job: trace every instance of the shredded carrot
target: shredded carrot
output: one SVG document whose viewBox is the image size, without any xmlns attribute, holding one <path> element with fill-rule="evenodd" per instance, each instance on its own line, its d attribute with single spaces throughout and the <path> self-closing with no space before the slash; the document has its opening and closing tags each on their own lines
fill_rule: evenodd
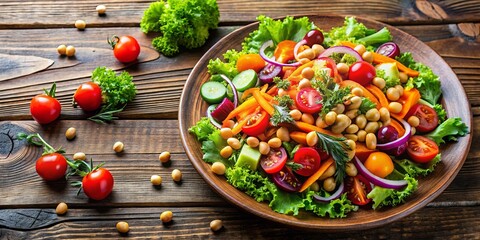
<svg viewBox="0 0 480 240">
<path fill-rule="evenodd" d="M 290 138 L 294 140 L 296 142 L 303 145 L 307 145 L 306 138 L 307 133 L 302 132 L 298 131 L 292 131 L 294 132 L 290 132 Z"/>
<path fill-rule="evenodd" d="M 273 106 L 267 101 L 261 92 L 260 92 L 257 87 L 256 90 L 253 91 L 252 94 L 254 98 L 263 109 L 271 116 L 274 114 L 275 110 Z M 266 93 L 265 95 L 267 95 Z M 272 98 L 273 100 L 273 97 Z"/>
<path fill-rule="evenodd" d="M 381 107 L 385 107 L 388 108 L 389 103 L 384 93 L 377 87 L 373 85 L 370 84 L 365 87 L 368 90 L 378 99 L 381 106 Z"/>
<path fill-rule="evenodd" d="M 350 80 L 345 80 L 343 81 L 338 83 L 341 87 L 345 87 L 349 86 L 353 88 L 356 87 L 357 87 L 363 90 L 363 95 L 374 103 L 376 104 L 376 108 L 379 109 L 381 108 L 381 104 L 373 94 L 360 84 L 354 81 Z"/>
<path fill-rule="evenodd" d="M 312 131 L 316 131 L 320 133 L 326 134 L 337 137 L 343 137 L 341 136 L 343 135 L 334 133 L 329 130 L 325 129 L 312 125 L 311 124 L 299 121 L 297 121 L 293 124 L 296 126 L 301 130 L 304 132 L 308 133 Z"/>
<path fill-rule="evenodd" d="M 390 126 L 394 127 L 397 131 L 399 136 L 403 136 L 405 134 L 405 130 L 403 126 L 396 120 L 394 119 L 396 118 L 391 118 L 390 122 Z"/>
<path fill-rule="evenodd" d="M 232 130 L 233 134 L 235 135 L 241 132 L 242 131 L 242 127 L 248 122 L 249 118 L 245 118 L 241 120 L 237 123 L 237 124 Z"/>
<path fill-rule="evenodd" d="M 324 162 L 322 164 L 319 169 L 304 182 L 299 191 L 299 192 L 303 192 L 304 191 L 321 177 L 326 170 L 334 163 L 334 161 L 332 157 L 330 157 Z"/>
<path fill-rule="evenodd" d="M 413 88 L 408 90 L 404 90 L 403 94 L 398 101 L 398 102 L 402 104 L 402 111 L 399 113 L 391 113 L 391 115 L 398 119 L 402 119 L 406 116 L 409 111 L 411 107 L 419 101 L 421 97 L 419 91 L 415 88 Z"/>
<path fill-rule="evenodd" d="M 270 95 L 276 95 L 277 93 L 278 87 L 275 85 L 271 87 L 266 93 Z"/>
<path fill-rule="evenodd" d="M 223 122 L 224 124 L 229 120 L 236 116 L 240 113 L 247 110 L 254 108 L 256 108 L 258 105 L 257 100 L 256 102 L 255 98 L 249 98 L 240 105 L 238 106 L 233 110 L 232 110 Z"/>
</svg>

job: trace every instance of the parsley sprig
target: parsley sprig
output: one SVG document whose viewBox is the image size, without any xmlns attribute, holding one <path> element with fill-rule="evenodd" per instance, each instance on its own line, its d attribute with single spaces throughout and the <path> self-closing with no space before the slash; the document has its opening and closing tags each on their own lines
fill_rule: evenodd
<svg viewBox="0 0 480 240">
<path fill-rule="evenodd" d="M 342 137 L 341 138 L 332 136 L 318 132 L 316 132 L 319 140 L 318 145 L 325 151 L 334 159 L 336 166 L 336 171 L 335 176 L 338 183 L 342 182 L 345 176 L 346 163 L 349 161 L 347 151 L 351 150 L 349 145 L 346 142 L 346 138 Z"/>
<path fill-rule="evenodd" d="M 281 89 L 288 90 L 288 89 L 290 86 L 290 81 L 285 79 L 286 80 L 284 80 L 279 77 L 275 77 L 274 76 L 273 81 L 277 86 L 277 88 Z"/>
<path fill-rule="evenodd" d="M 334 79 L 330 76 L 328 72 L 318 68 L 315 72 L 315 76 L 311 83 L 312 87 L 316 88 L 322 95 L 322 99 L 321 102 L 323 106 L 320 115 L 323 116 L 333 109 L 337 104 L 343 103 L 344 99 L 350 94 L 350 87 L 340 88 L 339 84 L 335 83 Z"/>
<path fill-rule="evenodd" d="M 294 120 L 289 113 L 288 108 L 284 106 L 274 105 L 273 106 L 275 109 L 275 111 L 273 115 L 271 116 L 270 121 L 271 122 L 273 126 L 278 126 L 278 124 L 283 123 L 293 123 L 294 121 Z"/>
</svg>

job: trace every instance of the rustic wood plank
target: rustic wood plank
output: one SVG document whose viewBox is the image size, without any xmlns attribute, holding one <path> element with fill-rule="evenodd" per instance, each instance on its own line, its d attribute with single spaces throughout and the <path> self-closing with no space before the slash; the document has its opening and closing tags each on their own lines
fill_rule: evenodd
<svg viewBox="0 0 480 240">
<path fill-rule="evenodd" d="M 0 146 L 0 153 L 7 157 L 0 158 L 0 174 L 2 181 L 0 188 L 0 208 L 37 207 L 52 207 L 61 201 L 67 201 L 74 207 L 80 207 L 87 203 L 89 207 L 98 206 L 174 206 L 181 203 L 185 206 L 193 206 L 222 205 L 226 204 L 206 184 L 200 176 L 194 169 L 186 156 L 179 137 L 178 122 L 174 120 L 120 120 L 110 125 L 99 125 L 89 121 L 65 120 L 42 127 L 33 121 L 17 122 L 0 122 L 0 135 L 8 144 Z M 14 139 L 15 134 L 20 131 L 38 132 L 54 147 L 64 146 L 68 158 L 72 158 L 73 153 L 81 151 L 85 152 L 88 158 L 93 158 L 95 163 L 105 162 L 105 167 L 111 171 L 115 179 L 115 186 L 112 195 L 104 201 L 90 201 L 85 195 L 75 196 L 76 188 L 69 186 L 66 181 L 47 183 L 37 176 L 35 170 L 35 161 L 41 154 L 42 150 L 37 147 L 27 145 Z M 458 202 L 466 202 L 479 205 L 480 193 L 480 148 L 479 138 L 474 138 L 470 152 L 464 166 L 457 177 L 446 191 L 435 200 L 438 204 L 451 201 L 454 205 Z M 169 151 L 172 155 L 171 166 L 163 166 L 158 159 L 158 154 L 163 151 Z M 160 174 L 165 181 L 160 189 L 153 188 L 149 181 L 152 174 Z M 181 185 L 175 184 L 170 177 L 170 172 L 176 168 L 180 169 L 184 177 Z M 76 127 L 78 136 L 72 141 L 67 141 L 64 136 L 65 130 L 70 127 Z M 122 141 L 126 146 L 123 154 L 115 154 L 112 149 L 112 144 L 117 141 Z M 480 131 L 480 118 L 475 118 L 473 131 Z"/>
<path fill-rule="evenodd" d="M 395 25 L 406 24 L 441 23 L 478 22 L 480 18 L 478 3 L 474 0 L 466 1 L 453 0 L 443 1 L 426 1 L 422 0 L 414 1 L 392 1 L 372 0 L 364 1 L 360 4 L 353 0 L 330 1 L 306 0 L 301 2 L 288 0 L 280 1 L 249 1 L 217 0 L 221 15 L 220 20 L 222 25 L 232 25 L 243 24 L 255 21 L 259 12 L 250 10 L 255 9 L 262 9 L 261 14 L 273 17 L 280 17 L 288 15 L 315 14 L 338 14 L 355 15 L 371 18 Z M 109 0 L 100 2 L 107 6 L 107 14 L 102 16 L 98 15 L 94 8 L 100 3 L 96 1 L 57 1 L 53 2 L 43 1 L 26 1 L 11 0 L 0 2 L 0 29 L 13 28 L 74 28 L 74 22 L 79 19 L 86 20 L 87 28 L 120 26 L 129 27 L 138 26 L 144 11 L 152 1 L 140 1 L 136 0 L 120 1 Z"/>
<path fill-rule="evenodd" d="M 0 62 L 3 62 L 0 66 L 0 81 L 8 79 L 16 78 L 22 76 L 28 75 L 45 69 L 51 66 L 55 62 L 52 60 L 34 56 L 14 55 L 0 54 Z"/>
<path fill-rule="evenodd" d="M 479 239 L 478 232 L 480 232 L 480 207 L 427 207 L 405 218 L 384 227 L 356 232 L 339 232 L 333 233 L 293 229 L 276 223 L 270 222 L 240 211 L 231 207 L 172 207 L 166 208 L 160 207 L 158 208 L 121 208 L 99 210 L 95 209 L 72 209 L 64 216 L 56 216 L 53 209 L 34 209 L 0 210 L 0 239 L 53 239 L 57 238 L 68 239 L 87 239 L 93 236 L 97 239 L 109 239 L 121 237 L 155 239 L 162 238 L 191 239 L 316 239 L 320 236 L 326 239 L 429 239 Z M 128 221 L 131 231 L 125 235 L 120 235 L 115 228 L 115 224 L 119 221 Z M 164 225 L 159 219 L 160 212 L 170 209 L 174 214 L 172 223 Z M 215 233 L 210 230 L 209 223 L 215 219 L 221 219 L 225 228 Z M 13 221 L 7 218 L 13 216 Z M 30 231 L 20 231 L 25 228 Z"/>
</svg>

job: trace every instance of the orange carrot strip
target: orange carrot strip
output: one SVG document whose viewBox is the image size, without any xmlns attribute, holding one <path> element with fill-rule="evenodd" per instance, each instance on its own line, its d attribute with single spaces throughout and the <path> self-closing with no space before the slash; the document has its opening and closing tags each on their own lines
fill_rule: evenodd
<svg viewBox="0 0 480 240">
<path fill-rule="evenodd" d="M 274 114 L 275 110 L 273 106 L 265 99 L 257 88 L 257 90 L 252 92 L 252 94 L 254 98 L 263 109 L 271 116 Z"/>
<path fill-rule="evenodd" d="M 378 150 L 372 150 L 367 148 L 365 144 L 360 142 L 358 142 L 356 143 L 355 156 L 356 156 L 363 162 L 367 159 L 370 154 L 377 151 Z"/>
<path fill-rule="evenodd" d="M 322 176 L 323 174 L 334 162 L 333 158 L 330 157 L 324 162 L 323 163 L 318 170 L 305 181 L 301 187 L 299 191 L 299 192 L 303 192 L 304 191 Z"/>
<path fill-rule="evenodd" d="M 384 93 L 377 87 L 373 85 L 370 84 L 365 87 L 365 88 L 371 92 L 379 101 L 381 105 L 381 107 L 385 107 L 388 108 L 389 103 Z"/>
<path fill-rule="evenodd" d="M 233 134 L 235 135 L 241 132 L 242 131 L 242 127 L 248 122 L 249 118 L 247 118 L 249 117 L 245 118 L 239 121 L 236 126 L 232 129 Z"/>
<path fill-rule="evenodd" d="M 290 138 L 294 140 L 296 142 L 303 145 L 307 145 L 306 140 L 306 136 L 307 134 L 303 132 L 297 131 L 292 131 L 294 132 L 290 132 Z"/>
<path fill-rule="evenodd" d="M 419 91 L 415 88 L 413 88 L 408 90 L 404 90 L 403 94 L 398 101 L 398 102 L 402 104 L 402 111 L 399 113 L 391 113 L 391 115 L 398 119 L 403 119 L 407 114 L 411 107 L 419 101 L 421 97 Z"/>
<path fill-rule="evenodd" d="M 268 87 L 268 84 L 265 84 L 261 87 L 260 92 L 265 93 Z"/>
<path fill-rule="evenodd" d="M 403 136 L 405 134 L 405 130 L 402 124 L 401 124 L 396 120 L 393 118 L 391 118 L 390 122 L 390 126 L 394 127 L 397 131 L 399 136 Z"/>
<path fill-rule="evenodd" d="M 271 87 L 266 93 L 270 95 L 276 95 L 278 89 L 279 88 L 275 85 Z"/>
<path fill-rule="evenodd" d="M 249 98 L 236 108 L 232 111 L 229 114 L 223 122 L 224 123 L 228 120 L 229 120 L 238 115 L 239 113 L 252 108 L 254 108 L 259 105 L 255 99 L 255 98 Z"/>
<path fill-rule="evenodd" d="M 379 109 L 381 108 L 381 104 L 373 94 L 360 84 L 354 81 L 350 80 L 344 80 L 344 81 L 337 83 L 342 87 L 346 87 L 350 86 L 352 88 L 357 87 L 363 90 L 363 95 L 374 103 L 376 104 L 376 108 Z"/>
<path fill-rule="evenodd" d="M 341 136 L 343 135 L 334 133 L 329 130 L 320 128 L 320 127 L 315 126 L 308 123 L 303 122 L 299 121 L 297 121 L 293 124 L 295 125 L 301 130 L 307 133 L 311 132 L 312 131 L 316 131 L 321 133 L 326 134 L 337 137 L 343 137 Z"/>
<path fill-rule="evenodd" d="M 251 114 L 256 111 L 258 111 L 259 106 L 258 105 L 257 103 L 257 107 L 253 107 L 244 111 L 239 113 L 236 117 L 239 122 L 240 120 L 245 118 Z"/>
</svg>

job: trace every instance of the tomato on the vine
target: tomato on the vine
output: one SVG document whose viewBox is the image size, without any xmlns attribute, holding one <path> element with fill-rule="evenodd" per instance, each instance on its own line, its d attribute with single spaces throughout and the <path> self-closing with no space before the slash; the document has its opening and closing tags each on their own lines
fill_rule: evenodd
<svg viewBox="0 0 480 240">
<path fill-rule="evenodd" d="M 250 136 L 256 136 L 264 132 L 267 128 L 269 124 L 269 120 L 270 118 L 267 112 L 262 110 L 263 111 L 253 113 L 249 116 L 249 120 L 247 120 L 247 123 L 242 127 L 242 131 L 246 134 Z"/>
<path fill-rule="evenodd" d="M 294 162 L 302 165 L 302 167 L 294 171 L 298 174 L 304 176 L 310 176 L 317 171 L 320 167 L 320 163 L 321 161 L 320 156 L 316 149 L 311 147 L 303 147 L 298 149 L 294 156 Z"/>
<path fill-rule="evenodd" d="M 438 126 L 438 115 L 434 109 L 426 105 L 417 103 L 412 107 L 410 109 L 406 116 L 406 118 L 411 117 L 409 116 L 414 116 L 418 117 L 419 121 L 419 125 L 416 128 L 417 131 L 424 133 L 432 131 Z"/>
<path fill-rule="evenodd" d="M 74 99 L 75 103 L 79 106 L 85 111 L 94 111 L 100 108 L 100 107 L 102 103 L 102 93 L 101 89 L 98 84 L 97 84 L 93 82 L 87 82 L 82 84 L 81 84 L 77 89 L 74 95 Z"/>
<path fill-rule="evenodd" d="M 40 157 L 36 162 L 36 171 L 39 176 L 48 181 L 54 181 L 63 178 L 66 172 L 68 166 L 66 158 L 62 154 L 54 152 L 56 153 L 52 153 L 46 154 Z"/>
<path fill-rule="evenodd" d="M 124 36 L 120 37 L 116 36 L 113 36 L 112 38 L 108 40 L 109 43 L 112 47 L 114 51 L 114 55 L 120 62 L 125 63 L 132 62 L 136 60 L 140 53 L 140 46 L 135 38 L 131 36 Z"/>
<path fill-rule="evenodd" d="M 286 162 L 288 157 L 286 152 L 284 148 L 282 147 L 281 147 L 277 149 L 273 148 L 270 148 L 270 151 L 268 155 L 263 155 L 260 161 L 260 164 L 263 169 L 266 173 L 272 174 L 280 171 L 284 166 Z"/>
<path fill-rule="evenodd" d="M 306 88 L 304 88 L 300 90 L 297 94 L 295 98 L 295 103 L 297 107 L 301 112 L 308 113 L 312 114 L 318 112 L 322 109 L 322 97 L 319 92 L 315 89 L 310 87 Z"/>
<path fill-rule="evenodd" d="M 418 135 L 413 135 L 408 141 L 407 152 L 410 157 L 411 157 L 413 161 L 420 163 L 427 163 L 434 159 L 439 152 L 439 149 L 436 143 L 428 138 Z"/>
<path fill-rule="evenodd" d="M 41 94 L 36 96 L 31 100 L 30 105 L 30 112 L 34 120 L 41 124 L 47 124 L 52 122 L 57 119 L 60 115 L 61 111 L 61 106 L 59 102 L 55 97 L 56 84 L 54 83 L 52 87 L 49 91 L 45 90 L 45 94 Z"/>
<path fill-rule="evenodd" d="M 359 174 L 353 177 L 348 177 L 345 181 L 345 186 L 347 193 L 347 197 L 353 204 L 361 206 L 365 205 L 369 203 L 370 203 L 371 199 L 367 198 L 368 193 L 372 190 L 372 186 L 371 186 L 369 181 L 362 176 L 362 175 Z"/>
<path fill-rule="evenodd" d="M 349 71 L 348 78 L 362 85 L 363 86 L 365 86 L 371 82 L 376 75 L 376 70 L 374 66 L 369 63 L 365 61 L 360 61 L 351 65 Z"/>
<path fill-rule="evenodd" d="M 106 198 L 111 192 L 113 188 L 114 184 L 114 180 L 112 175 L 109 170 L 103 168 L 99 168 L 94 170 L 83 177 L 82 181 L 82 185 L 84 193 L 90 198 L 96 200 L 101 200 Z"/>
</svg>

